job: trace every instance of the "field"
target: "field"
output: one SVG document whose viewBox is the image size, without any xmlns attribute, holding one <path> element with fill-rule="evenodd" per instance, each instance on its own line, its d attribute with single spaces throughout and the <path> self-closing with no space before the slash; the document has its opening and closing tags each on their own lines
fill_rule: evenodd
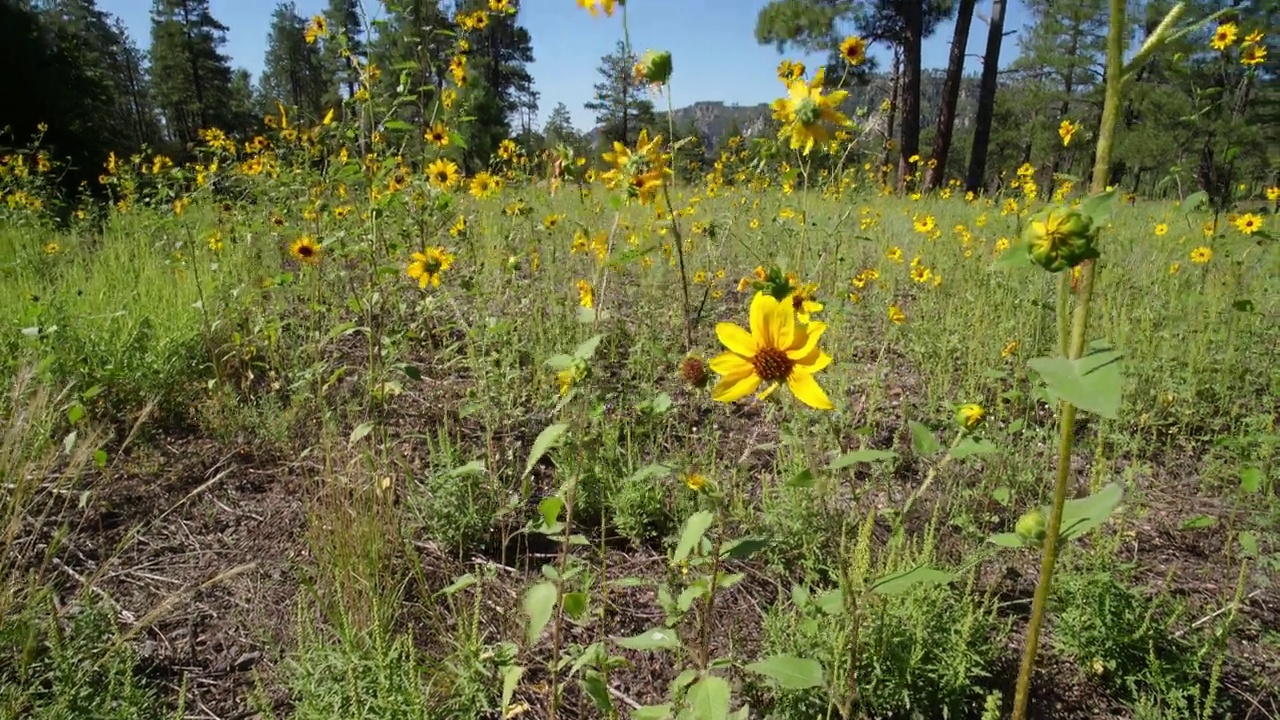
<svg viewBox="0 0 1280 720">
<path fill-rule="evenodd" d="M 770 182 L 731 149 L 711 176 L 668 181 L 656 197 L 627 198 L 595 177 L 548 184 L 536 162 L 516 158 L 493 168 L 493 188 L 434 185 L 429 174 L 334 160 L 320 169 L 281 139 L 271 167 L 254 155 L 219 184 L 140 158 L 107 174 L 120 202 L 55 227 L 34 197 L 0 208 L 0 310 L 10 398 L 4 407 L 0 715 L 17 718 L 333 718 L 662 717 L 674 697 L 696 718 L 749 706 L 772 717 L 1000 717 L 1010 706 L 1040 561 L 1033 544 L 1010 534 L 1024 512 L 1051 503 L 1058 450 L 1058 405 L 1034 359 L 1059 353 L 1058 307 L 1080 290 L 1071 270 L 1051 275 L 1027 262 L 1019 238 L 1046 196 L 1081 198 L 1041 173 L 1040 196 L 891 195 L 869 170 L 804 180 L 795 169 Z M 1280 259 L 1273 244 L 1178 198 L 1117 203 L 1103 232 L 1088 337 L 1119 352 L 1101 391 L 1086 378 L 1067 484 L 1078 521 L 1060 555 L 1032 695 L 1037 718 L 1272 718 L 1280 716 L 1277 455 L 1280 451 Z M 787 388 L 726 403 L 712 399 L 727 322 L 746 327 L 757 290 L 791 272 L 792 302 L 831 363 L 813 376 L 834 409 L 814 410 Z"/>
</svg>

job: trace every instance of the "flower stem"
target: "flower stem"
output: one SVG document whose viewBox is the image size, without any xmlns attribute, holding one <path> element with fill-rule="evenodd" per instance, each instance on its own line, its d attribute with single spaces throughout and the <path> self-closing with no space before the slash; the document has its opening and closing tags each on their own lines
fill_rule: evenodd
<svg viewBox="0 0 1280 720">
<path fill-rule="evenodd" d="M 1061 404 L 1058 464 L 1052 506 L 1047 525 L 1039 578 L 1034 595 L 1026 642 L 1016 687 L 1012 720 L 1026 720 L 1030 688 L 1044 618 L 1059 549 L 1059 536 L 1070 474 L 1070 463 L 1074 442 L 1076 407 L 1067 401 Z M 1126 0 L 1110 0 L 1110 13 L 1104 105 L 1097 145 L 1091 191 L 1095 195 L 1105 191 L 1110 176 L 1112 148 L 1121 102 Z M 1068 359 L 1077 359 L 1083 354 L 1096 267 L 1096 261 L 1087 261 L 1084 265 L 1071 324 L 1069 343 L 1066 348 Z M 1058 309 L 1065 310 L 1061 296 Z M 1059 318 L 1060 334 L 1063 325 Z"/>
</svg>

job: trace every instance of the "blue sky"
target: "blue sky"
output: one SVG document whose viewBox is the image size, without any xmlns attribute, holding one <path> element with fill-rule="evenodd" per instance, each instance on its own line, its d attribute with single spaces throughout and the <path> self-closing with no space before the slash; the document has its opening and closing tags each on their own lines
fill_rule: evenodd
<svg viewBox="0 0 1280 720">
<path fill-rule="evenodd" d="M 767 0 L 630 0 L 627 7 L 631 41 L 638 53 L 649 48 L 670 50 L 673 54 L 672 103 L 678 108 L 705 99 L 748 105 L 768 101 L 782 93 L 774 72 L 783 56 L 817 65 L 823 58 L 793 53 L 779 55 L 772 46 L 759 46 L 753 37 L 756 14 Z M 519 19 L 532 35 L 535 60 L 530 69 L 540 96 L 540 115 L 543 121 L 558 102 L 566 103 L 579 130 L 594 126 L 594 117 L 582 105 L 590 99 L 600 57 L 610 53 L 623 32 L 620 16 L 593 18 L 570 0 L 524 0 Z M 261 71 L 271 13 L 275 3 L 271 0 L 211 0 L 212 12 L 229 30 L 224 51 L 236 66 L 247 68 L 256 78 Z M 99 0 L 100 8 L 121 18 L 140 47 L 150 45 L 150 0 Z M 923 63 L 926 68 L 946 67 L 953 23 L 946 23 L 923 46 Z M 980 55 L 985 45 L 987 24 L 976 16 L 970 34 L 968 54 Z M 1019 0 L 1012 0 L 1006 19 L 1006 32 L 1022 30 L 1027 13 Z M 310 15 L 322 10 L 326 0 L 295 0 L 301 14 Z M 1017 56 L 1016 37 L 1006 37 L 1002 52 L 1002 67 Z M 888 68 L 889 58 L 884 49 L 872 46 L 872 54 L 881 57 L 881 67 Z M 980 60 L 973 56 L 966 61 L 966 72 L 980 72 Z M 374 0 L 364 0 L 373 18 L 379 15 L 379 7 Z M 977 14 L 985 18 L 990 2 L 980 0 Z"/>
</svg>

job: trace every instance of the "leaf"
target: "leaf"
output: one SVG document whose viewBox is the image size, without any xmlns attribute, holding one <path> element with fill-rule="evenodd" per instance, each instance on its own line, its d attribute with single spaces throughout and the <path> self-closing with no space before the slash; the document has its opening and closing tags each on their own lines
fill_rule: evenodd
<svg viewBox="0 0 1280 720">
<path fill-rule="evenodd" d="M 1120 193 L 1117 187 L 1113 189 L 1088 198 L 1081 204 L 1080 212 L 1091 218 L 1094 228 L 1100 228 L 1109 220 Z"/>
<path fill-rule="evenodd" d="M 859 449 L 841 455 L 831 462 L 829 470 L 839 470 L 858 463 L 867 463 L 884 460 L 892 460 L 898 457 L 897 453 L 892 451 L 869 449 Z"/>
<path fill-rule="evenodd" d="M 526 592 L 523 603 L 523 609 L 529 621 L 526 630 L 526 640 L 531 646 L 539 638 L 551 618 L 556 601 L 557 591 L 556 585 L 551 582 L 542 582 L 533 586 Z"/>
<path fill-rule="evenodd" d="M 565 370 L 573 367 L 576 363 L 576 359 L 571 355 L 561 353 L 550 356 L 544 363 L 552 370 L 557 371 Z"/>
<path fill-rule="evenodd" d="M 406 121 L 395 119 L 384 121 L 383 125 L 384 129 L 388 130 L 403 131 L 411 131 L 415 130 L 415 126 Z"/>
<path fill-rule="evenodd" d="M 1243 491 L 1250 493 L 1257 493 L 1261 489 L 1262 483 L 1262 473 L 1260 468 L 1256 467 L 1245 467 L 1240 470 L 1240 486 Z"/>
<path fill-rule="evenodd" d="M 631 714 L 632 720 L 667 720 L 672 717 L 672 705 L 669 703 L 660 705 L 642 706 L 634 709 Z"/>
<path fill-rule="evenodd" d="M 349 444 L 355 444 L 368 435 L 374 428 L 374 421 L 365 421 L 356 426 L 351 433 L 349 437 Z"/>
<path fill-rule="evenodd" d="M 920 423 L 913 421 L 908 421 L 912 436 L 912 444 L 913 450 L 917 455 L 926 456 L 932 455 L 940 450 L 941 445 L 934 433 L 926 426 Z"/>
<path fill-rule="evenodd" d="M 1080 409 L 1112 419 L 1117 418 L 1121 402 L 1122 378 L 1120 362 L 1122 355 L 1119 351 L 1110 350 L 1095 352 L 1074 361 L 1059 357 L 1043 357 L 1030 360 L 1028 365 L 1039 374 L 1050 391 L 1059 398 L 1068 402 Z"/>
<path fill-rule="evenodd" d="M 1020 536 L 1015 533 L 999 533 L 989 536 L 988 542 L 1002 547 L 1013 548 L 1020 548 L 1025 546 L 1026 544 Z"/>
<path fill-rule="evenodd" d="M 545 497 L 539 502 L 538 509 L 544 525 L 549 526 L 555 525 L 560 513 L 564 507 L 564 502 L 560 497 L 552 495 Z"/>
<path fill-rule="evenodd" d="M 1036 267 L 1028 256 L 1026 243 L 1020 241 L 1010 245 L 992 264 L 990 269 L 994 271 L 1005 271 L 1021 269 L 1030 269 Z"/>
<path fill-rule="evenodd" d="M 1216 524 L 1216 518 L 1208 515 L 1200 514 L 1184 520 L 1181 524 L 1181 529 L 1187 530 L 1208 528 Z"/>
<path fill-rule="evenodd" d="M 638 482 L 668 476 L 673 472 L 673 468 L 662 464 L 655 463 L 644 466 L 631 475 L 627 480 L 628 483 Z"/>
<path fill-rule="evenodd" d="M 583 360 L 587 360 L 592 358 L 599 344 L 603 338 L 605 334 L 597 334 L 579 344 L 573 353 L 573 357 Z"/>
<path fill-rule="evenodd" d="M 524 670 L 523 666 L 514 665 L 510 665 L 503 669 L 502 706 L 504 710 L 510 705 L 519 682 Z"/>
<path fill-rule="evenodd" d="M 726 543 L 721 550 L 721 557 L 729 559 L 743 560 L 748 558 L 769 545 L 769 540 L 759 537 L 748 537 Z"/>
<path fill-rule="evenodd" d="M 102 469 L 106 467 L 108 459 L 108 455 L 106 451 L 102 449 L 96 449 L 93 454 L 93 462 L 96 468 Z"/>
<path fill-rule="evenodd" d="M 1237 311 L 1242 312 L 1255 312 L 1256 307 L 1253 301 L 1249 299 L 1240 299 L 1232 302 L 1232 308 Z"/>
<path fill-rule="evenodd" d="M 1067 501 L 1064 506 L 1059 538 L 1065 541 L 1080 536 L 1105 522 L 1119 504 L 1123 496 L 1122 486 L 1112 482 L 1095 493 L 1084 498 Z M 1047 506 L 1044 510 L 1047 516 L 1050 511 Z"/>
<path fill-rule="evenodd" d="M 470 573 L 466 573 L 458 578 L 448 586 L 438 591 L 437 594 L 446 595 L 452 595 L 477 583 L 475 576 Z"/>
<path fill-rule="evenodd" d="M 1007 486 L 1000 486 L 992 491 L 992 498 L 1001 505 L 1007 507 L 1009 504 L 1011 497 L 1011 489 Z"/>
<path fill-rule="evenodd" d="M 781 688 L 795 690 L 816 687 L 823 684 L 823 667 L 818 661 L 787 654 L 779 654 L 748 665 L 744 669 L 772 678 Z"/>
<path fill-rule="evenodd" d="M 591 699 L 603 717 L 614 717 L 612 698 L 606 684 L 599 672 L 589 671 L 581 678 L 580 683 L 584 691 Z"/>
<path fill-rule="evenodd" d="M 576 619 L 582 617 L 586 612 L 588 608 L 588 598 L 586 594 L 582 592 L 572 592 L 564 594 L 563 603 L 564 612 L 569 616 Z"/>
<path fill-rule="evenodd" d="M 690 516 L 686 522 L 680 539 L 674 551 L 672 558 L 672 564 L 678 564 L 687 558 L 695 545 L 701 540 L 714 521 L 715 515 L 709 511 L 699 511 Z"/>
<path fill-rule="evenodd" d="M 1238 542 L 1240 546 L 1240 556 L 1248 558 L 1255 558 L 1258 556 L 1259 548 L 1257 537 L 1254 533 L 1247 531 L 1239 532 L 1238 538 Z"/>
<path fill-rule="evenodd" d="M 976 455 L 981 455 L 998 453 L 999 449 L 992 443 L 986 440 L 975 440 L 971 438 L 965 438 L 952 449 L 950 453 L 953 459 L 958 460 L 964 459 Z"/>
<path fill-rule="evenodd" d="M 691 720 L 726 720 L 729 712 L 731 692 L 727 681 L 717 676 L 706 676 L 693 684 L 688 690 L 685 697 L 685 702 L 690 714 Z"/>
<path fill-rule="evenodd" d="M 558 423 L 549 426 L 542 431 L 535 440 L 529 454 L 524 471 L 521 476 L 528 475 L 536 464 L 560 439 L 568 429 L 568 424 Z"/>
<path fill-rule="evenodd" d="M 883 595 L 897 595 L 917 586 L 925 587 L 947 583 L 955 579 L 952 573 L 925 566 L 918 566 L 907 570 L 891 573 L 880 578 L 873 582 L 870 588 L 872 592 Z"/>
<path fill-rule="evenodd" d="M 795 475 L 784 483 L 784 487 L 793 488 L 812 488 L 816 482 L 813 474 L 810 470 L 806 468 Z"/>
<path fill-rule="evenodd" d="M 85 415 L 85 407 L 79 403 L 75 403 L 68 408 L 67 415 L 68 422 L 73 425 L 81 421 Z"/>
<path fill-rule="evenodd" d="M 631 637 L 618 639 L 615 641 L 622 647 L 634 650 L 666 650 L 680 648 L 681 642 L 673 629 L 658 627 Z"/>
<path fill-rule="evenodd" d="M 483 461 L 479 460 L 473 460 L 450 471 L 446 476 L 450 478 L 455 478 L 473 474 L 483 474 L 487 471 Z"/>
</svg>

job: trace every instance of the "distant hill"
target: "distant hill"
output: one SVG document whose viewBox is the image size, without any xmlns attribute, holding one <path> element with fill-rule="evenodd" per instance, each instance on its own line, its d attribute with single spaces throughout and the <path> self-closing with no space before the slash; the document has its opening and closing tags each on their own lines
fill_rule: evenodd
<svg viewBox="0 0 1280 720">
<path fill-rule="evenodd" d="M 770 125 L 772 113 L 769 103 L 750 105 L 729 104 L 721 101 L 700 101 L 674 111 L 675 124 L 678 131 L 691 126 L 697 128 L 706 146 L 713 152 L 735 127 L 745 137 L 760 136 Z M 860 131 L 866 133 L 883 133 L 887 124 L 887 114 L 881 111 L 881 104 L 890 96 L 891 78 L 887 73 L 878 73 L 871 76 L 867 84 L 850 89 L 850 95 L 843 109 L 849 116 L 857 118 Z M 921 110 L 921 129 L 927 133 L 933 129 L 940 103 L 945 73 L 940 70 L 927 70 L 922 73 Z M 962 80 L 956 115 L 956 134 L 971 131 L 971 124 L 976 111 L 979 77 L 967 76 Z M 588 134 L 594 144 L 599 141 L 601 127 L 596 127 Z M 658 112 L 658 127 L 667 127 L 666 112 Z M 779 84 L 779 97 L 784 94 Z"/>
</svg>

